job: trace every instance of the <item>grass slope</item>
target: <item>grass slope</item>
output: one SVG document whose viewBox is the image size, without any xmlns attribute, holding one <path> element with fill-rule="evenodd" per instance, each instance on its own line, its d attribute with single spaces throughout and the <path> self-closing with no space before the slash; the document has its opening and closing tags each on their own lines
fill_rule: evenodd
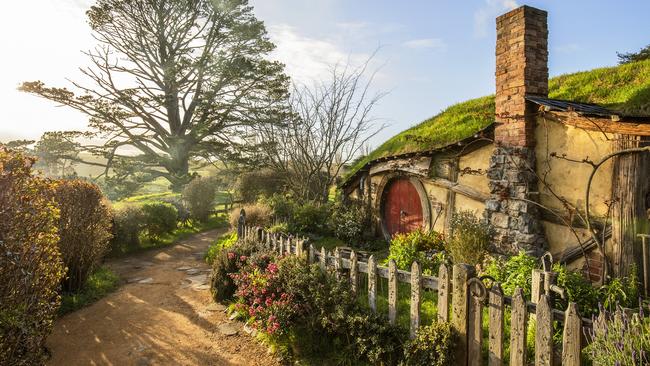
<svg viewBox="0 0 650 366">
<path fill-rule="evenodd" d="M 650 60 L 557 76 L 549 80 L 549 97 L 587 103 L 595 103 L 610 109 L 633 115 L 650 115 Z M 381 157 L 438 148 L 471 136 L 492 123 L 494 119 L 494 95 L 491 95 L 466 101 L 449 107 L 440 113 L 402 132 L 388 140 L 367 156 L 357 161 L 349 171 L 348 176 L 350 176 L 368 162 Z"/>
</svg>

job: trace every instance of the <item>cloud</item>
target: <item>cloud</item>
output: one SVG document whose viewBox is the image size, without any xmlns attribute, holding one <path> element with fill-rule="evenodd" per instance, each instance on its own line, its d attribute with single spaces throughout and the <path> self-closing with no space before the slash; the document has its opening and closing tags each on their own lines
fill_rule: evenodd
<svg viewBox="0 0 650 366">
<path fill-rule="evenodd" d="M 414 49 L 442 49 L 446 48 L 446 44 L 442 39 L 436 38 L 427 38 L 423 39 L 415 39 L 404 42 L 403 46 Z"/>
<path fill-rule="evenodd" d="M 271 55 L 272 58 L 285 64 L 287 74 L 297 81 L 303 83 L 308 83 L 312 81 L 326 79 L 330 74 L 332 67 L 338 64 L 350 62 L 353 66 L 368 60 L 369 54 L 346 52 L 343 46 L 331 39 L 319 39 L 302 35 L 292 26 L 285 24 L 268 26 L 270 38 L 276 44 L 276 48 Z"/>
<path fill-rule="evenodd" d="M 504 12 L 511 10 L 519 6 L 516 0 L 485 0 L 485 4 L 474 13 L 474 34 L 479 38 L 487 37 L 488 32 L 488 22 Z"/>
</svg>

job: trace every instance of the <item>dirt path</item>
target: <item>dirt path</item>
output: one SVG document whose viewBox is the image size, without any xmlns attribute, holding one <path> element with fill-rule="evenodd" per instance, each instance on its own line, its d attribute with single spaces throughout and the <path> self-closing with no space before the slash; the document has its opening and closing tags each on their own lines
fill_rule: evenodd
<svg viewBox="0 0 650 366">
<path fill-rule="evenodd" d="M 277 361 L 237 323 L 230 322 L 221 305 L 212 303 L 209 291 L 209 268 L 202 259 L 209 244 L 221 231 L 215 230 L 196 235 L 172 247 L 110 262 L 108 266 L 126 281 L 120 289 L 94 304 L 57 320 L 53 333 L 48 340 L 48 346 L 52 353 L 49 365 L 138 365 L 278 365 Z M 238 330 L 236 335 L 226 335 L 230 329 Z"/>
</svg>

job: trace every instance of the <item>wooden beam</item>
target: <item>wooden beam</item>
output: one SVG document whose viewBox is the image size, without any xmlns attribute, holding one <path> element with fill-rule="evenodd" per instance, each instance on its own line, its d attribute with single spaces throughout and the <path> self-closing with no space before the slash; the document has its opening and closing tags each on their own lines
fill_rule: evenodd
<svg viewBox="0 0 650 366">
<path fill-rule="evenodd" d="M 587 117 L 574 112 L 547 112 L 543 115 L 552 120 L 576 127 L 591 131 L 596 131 L 615 134 L 622 134 L 640 136 L 650 136 L 650 118 L 635 120 L 624 118 L 618 122 L 611 118 L 591 116 Z"/>
<path fill-rule="evenodd" d="M 442 178 L 430 178 L 428 181 L 435 185 L 439 187 L 448 189 L 449 190 L 480 202 L 484 202 L 489 199 L 490 195 L 481 192 L 469 186 L 468 186 Z"/>
</svg>

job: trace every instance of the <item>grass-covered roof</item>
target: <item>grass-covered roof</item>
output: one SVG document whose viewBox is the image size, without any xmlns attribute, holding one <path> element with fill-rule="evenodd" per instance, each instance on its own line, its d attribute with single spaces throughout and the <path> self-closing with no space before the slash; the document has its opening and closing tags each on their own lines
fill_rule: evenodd
<svg viewBox="0 0 650 366">
<path fill-rule="evenodd" d="M 549 80 L 549 98 L 560 99 L 586 103 L 594 103 L 625 115 L 650 115 L 650 60 L 557 76 Z M 368 155 L 356 161 L 349 171 L 348 178 L 368 162 L 383 157 L 440 148 L 469 137 L 491 124 L 494 120 L 494 95 L 491 95 L 466 101 L 449 107 L 440 113 L 392 137 Z"/>
</svg>

